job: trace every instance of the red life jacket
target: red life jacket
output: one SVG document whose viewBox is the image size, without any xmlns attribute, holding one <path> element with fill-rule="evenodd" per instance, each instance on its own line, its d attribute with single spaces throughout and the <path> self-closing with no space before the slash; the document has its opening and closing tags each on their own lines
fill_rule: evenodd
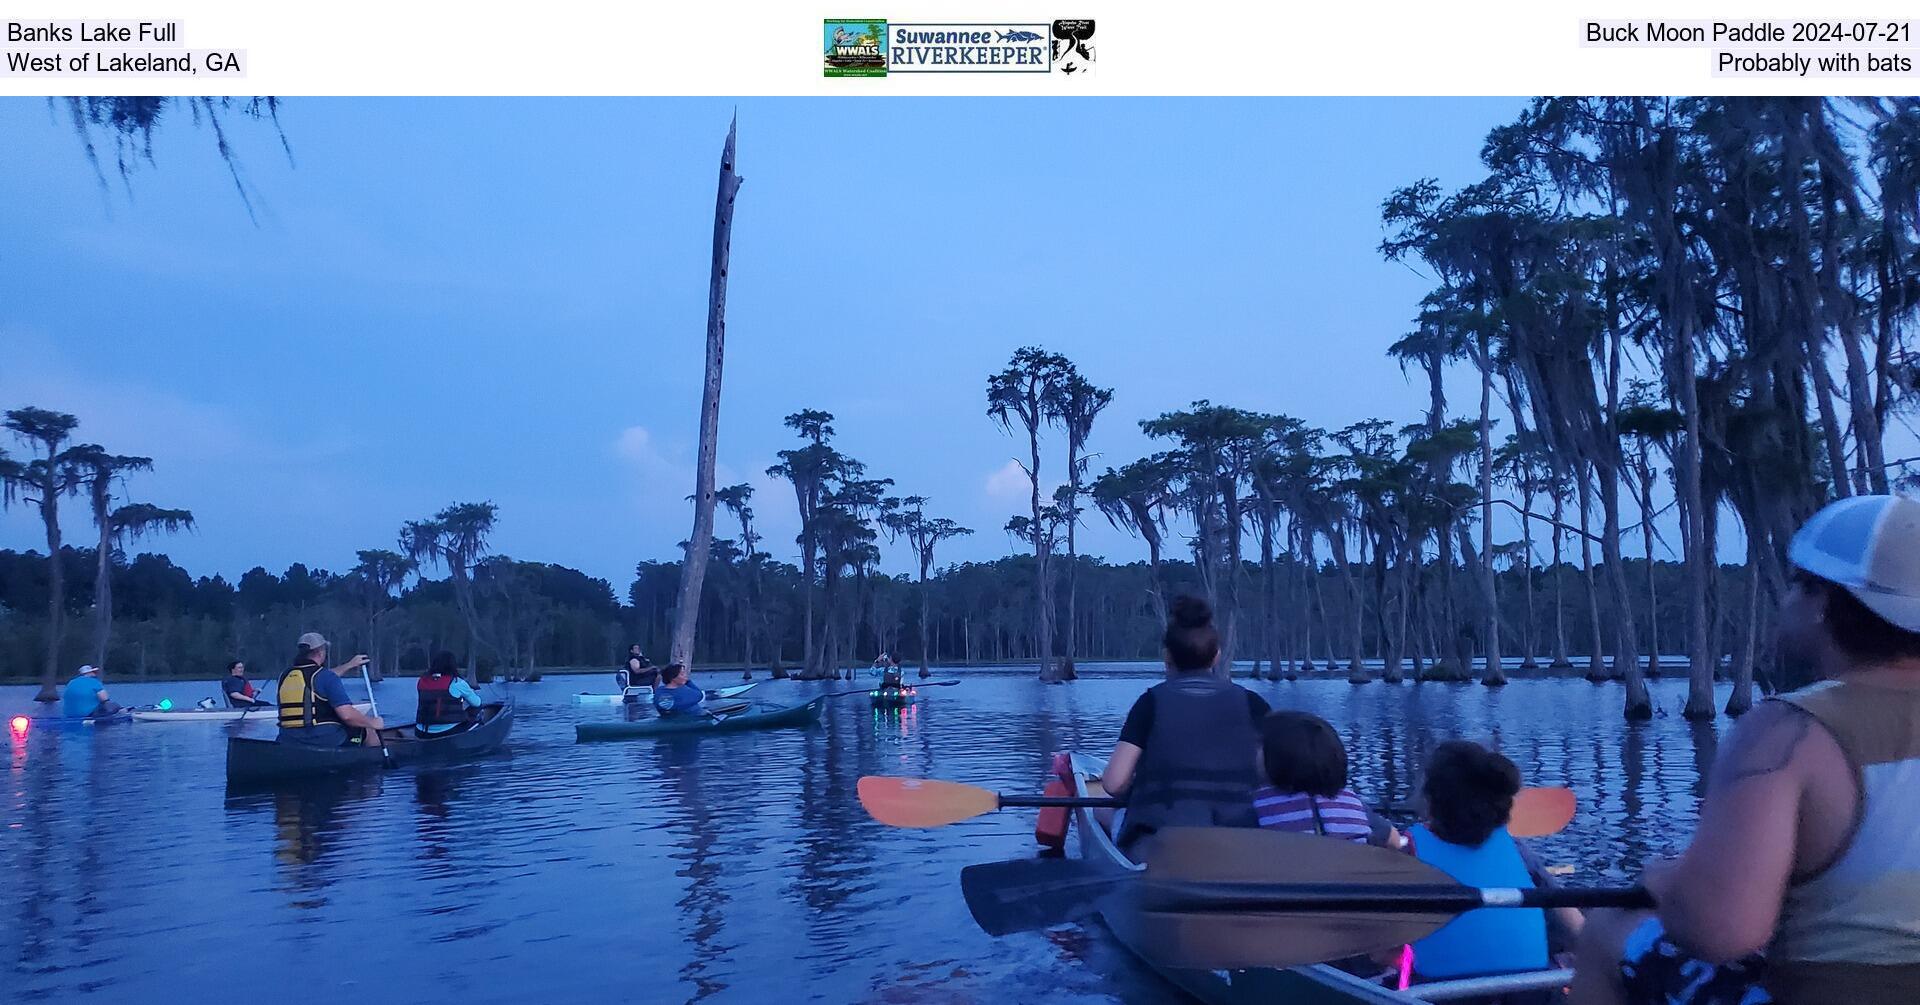
<svg viewBox="0 0 1920 1005">
<path fill-rule="evenodd" d="M 450 689 L 454 676 L 429 674 L 418 678 L 417 687 L 418 706 L 416 716 L 416 724 L 424 726 L 460 724 L 467 721 L 467 707 L 465 702 L 451 694 Z"/>
</svg>

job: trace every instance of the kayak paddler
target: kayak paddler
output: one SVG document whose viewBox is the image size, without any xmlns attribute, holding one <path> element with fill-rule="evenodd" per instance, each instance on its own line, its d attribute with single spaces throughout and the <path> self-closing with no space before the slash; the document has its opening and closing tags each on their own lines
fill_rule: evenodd
<svg viewBox="0 0 1920 1005">
<path fill-rule="evenodd" d="M 120 707 L 109 699 L 108 691 L 99 680 L 99 668 L 90 664 L 81 666 L 62 692 L 62 711 L 65 716 L 76 718 L 95 718 L 114 714 Z"/>
<path fill-rule="evenodd" d="M 221 682 L 222 689 L 229 707 L 241 709 L 265 706 L 271 704 L 259 697 L 256 689 L 246 676 L 244 662 L 236 659 L 228 663 L 228 672 Z"/>
<path fill-rule="evenodd" d="M 1117 839 L 1123 848 L 1159 829 L 1174 826 L 1257 826 L 1253 795 L 1260 782 L 1256 760 L 1261 746 L 1257 726 L 1272 710 L 1263 698 L 1213 674 L 1222 644 L 1208 603 L 1192 596 L 1176 597 L 1163 638 L 1163 655 L 1169 679 L 1149 689 L 1132 705 L 1101 781 L 1107 793 L 1127 799 Z"/>
<path fill-rule="evenodd" d="M 460 676 L 455 658 L 450 651 L 440 651 L 434 655 L 428 672 L 417 679 L 417 695 L 416 732 L 430 735 L 446 733 L 473 723 L 470 709 L 478 709 L 483 703 L 477 691 Z"/>
<path fill-rule="evenodd" d="M 653 703 L 658 714 L 663 717 L 677 717 L 704 714 L 705 692 L 690 683 L 686 669 L 683 665 L 675 663 L 662 669 L 653 691 Z"/>
<path fill-rule="evenodd" d="M 655 684 L 659 676 L 659 671 L 651 666 L 650 662 L 643 652 L 639 644 L 632 644 L 626 659 L 616 671 L 616 683 L 623 693 L 630 687 L 649 687 Z"/>
<path fill-rule="evenodd" d="M 282 675 L 277 686 L 279 741 L 338 747 L 347 744 L 381 745 L 378 730 L 384 727 L 383 719 L 364 713 L 354 706 L 339 675 L 359 668 L 370 661 L 366 655 L 357 655 L 336 670 L 327 668 L 328 642 L 320 633 L 309 632 L 298 637 L 296 663 Z"/>
<path fill-rule="evenodd" d="M 1812 667 L 1822 682 L 1760 702 L 1718 746 L 1694 838 L 1678 859 L 1648 863 L 1642 880 L 1660 906 L 1654 915 L 1609 915 L 1589 921 L 1574 989 L 1576 1002 L 1751 1003 L 1839 1002 L 1882 1005 L 1920 1001 L 1920 768 L 1920 502 L 1884 494 L 1841 499 L 1816 513 L 1793 537 L 1788 554 L 1793 573 L 1776 622 L 1781 658 Z"/>
</svg>

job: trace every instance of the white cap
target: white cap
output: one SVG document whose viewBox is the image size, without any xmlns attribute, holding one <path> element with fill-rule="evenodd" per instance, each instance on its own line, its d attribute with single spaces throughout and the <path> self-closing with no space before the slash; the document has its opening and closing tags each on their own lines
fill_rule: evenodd
<svg viewBox="0 0 1920 1005">
<path fill-rule="evenodd" d="M 97 674 L 100 668 L 90 665 L 83 665 L 78 669 L 77 674 L 82 675 Z"/>
<path fill-rule="evenodd" d="M 1818 511 L 1795 535 L 1789 547 L 1789 562 L 1805 572 L 1840 585 L 1881 618 L 1906 631 L 1920 633 L 1920 502 L 1899 495 L 1865 495 L 1839 500 Z"/>
</svg>

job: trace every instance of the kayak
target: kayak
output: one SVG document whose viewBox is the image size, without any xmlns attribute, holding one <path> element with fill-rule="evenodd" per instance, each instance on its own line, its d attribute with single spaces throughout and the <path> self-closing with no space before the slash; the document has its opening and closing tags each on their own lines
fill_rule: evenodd
<svg viewBox="0 0 1920 1005">
<path fill-rule="evenodd" d="M 133 708 L 123 707 L 111 714 L 102 716 L 73 716 L 61 715 L 27 716 L 23 717 L 37 728 L 113 725 L 133 721 L 134 712 Z"/>
<path fill-rule="evenodd" d="M 623 694 L 610 694 L 583 692 L 575 694 L 572 699 L 575 704 L 617 706 L 631 701 L 647 701 L 651 699 L 653 689 L 649 686 L 628 687 Z M 706 692 L 709 698 L 730 698 L 743 693 L 756 686 L 758 682 L 751 682 L 745 684 L 710 690 Z"/>
<path fill-rule="evenodd" d="M 509 704 L 489 704 L 480 708 L 477 723 L 468 729 L 421 738 L 410 724 L 382 729 L 384 749 L 359 746 L 322 747 L 237 736 L 228 739 L 227 777 L 229 784 L 257 782 L 362 769 L 375 769 L 386 765 L 441 764 L 464 761 L 491 753 L 501 746 L 511 729 L 514 708 Z"/>
<path fill-rule="evenodd" d="M 818 698 L 805 704 L 796 706 L 779 706 L 757 703 L 738 713 L 721 716 L 687 716 L 683 718 L 649 718 L 628 722 L 593 722 L 576 724 L 576 742 L 656 737 L 683 736 L 762 729 L 801 728 L 817 722 L 826 698 Z"/>
<path fill-rule="evenodd" d="M 132 710 L 133 721 L 177 723 L 248 721 L 252 722 L 273 721 L 278 707 L 270 704 L 247 709 L 235 708 L 167 708 L 145 707 Z M 358 703 L 353 706 L 362 713 L 371 712 L 371 703 Z"/>
<path fill-rule="evenodd" d="M 1572 979 L 1571 970 L 1557 970 L 1420 984 L 1410 992 L 1400 992 L 1324 964 L 1284 969 L 1259 968 L 1230 971 L 1205 971 L 1163 967 L 1153 964 L 1133 940 L 1127 926 L 1109 921 L 1108 926 L 1119 942 L 1172 985 L 1206 1005 L 1271 1005 L 1282 1001 L 1290 1005 L 1414 1005 L 1421 1002 L 1478 999 L 1501 994 L 1562 988 Z M 1076 807 L 1073 811 L 1080 857 L 1120 874 L 1144 869 L 1116 846 L 1092 807 Z M 1075 754 L 1071 759 L 1073 795 L 1084 798 L 1104 794 L 1090 788 L 1105 769 L 1104 760 Z"/>
<path fill-rule="evenodd" d="M 872 691 L 869 695 L 872 706 L 876 708 L 900 708 L 916 703 L 919 699 L 917 690 L 911 686 L 904 686 L 900 688 L 882 688 Z"/>
</svg>

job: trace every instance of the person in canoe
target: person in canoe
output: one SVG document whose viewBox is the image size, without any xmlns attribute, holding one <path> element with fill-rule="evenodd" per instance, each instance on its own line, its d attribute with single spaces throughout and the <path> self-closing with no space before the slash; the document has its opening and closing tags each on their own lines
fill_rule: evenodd
<svg viewBox="0 0 1920 1005">
<path fill-rule="evenodd" d="M 120 710 L 120 706 L 112 701 L 107 690 L 99 679 L 100 669 L 90 664 L 81 666 L 62 691 L 62 715 L 74 718 L 95 718 L 112 715 Z"/>
<path fill-rule="evenodd" d="M 1449 740 L 1438 745 L 1427 762 L 1422 789 L 1426 819 L 1408 829 L 1407 844 L 1412 855 L 1472 887 L 1542 888 L 1554 885 L 1543 865 L 1507 831 L 1514 800 L 1522 788 L 1520 771 L 1510 759 L 1469 740 Z M 1549 921 L 1546 912 L 1534 909 L 1480 909 L 1463 914 L 1441 930 L 1412 944 L 1413 971 L 1417 979 L 1429 981 L 1543 970 L 1550 966 Z M 1560 941 L 1570 945 L 1583 923 L 1579 911 L 1554 911 L 1552 922 Z"/>
<path fill-rule="evenodd" d="M 296 663 L 280 677 L 277 688 L 279 741 L 329 746 L 338 746 L 354 743 L 380 747 L 379 730 L 385 726 L 381 718 L 363 712 L 354 706 L 339 674 L 354 671 L 369 662 L 366 655 L 357 655 L 337 669 L 327 669 L 328 642 L 321 634 L 308 632 L 298 638 Z"/>
<path fill-rule="evenodd" d="M 1597 916 L 1581 949 L 1573 995 L 1581 1003 L 1654 1002 L 1686 1005 L 1827 1002 L 1891 1005 L 1920 1000 L 1920 736 L 1920 502 L 1894 496 L 1861 495 L 1834 502 L 1814 515 L 1793 537 L 1787 555 L 1794 572 L 1775 625 L 1781 660 L 1813 669 L 1821 683 L 1762 701 L 1719 744 L 1691 843 L 1676 860 L 1649 863 L 1642 880 L 1659 904 L 1656 914 Z"/>
<path fill-rule="evenodd" d="M 1169 679 L 1149 689 L 1131 707 L 1101 781 L 1107 793 L 1126 800 L 1115 840 L 1124 848 L 1159 829 L 1172 826 L 1257 826 L 1252 793 L 1260 783 L 1256 762 L 1261 744 L 1257 726 L 1272 710 L 1263 698 L 1214 674 L 1222 643 L 1209 605 L 1196 597 L 1176 597 L 1163 638 L 1163 653 Z"/>
<path fill-rule="evenodd" d="M 650 664 L 639 644 L 633 644 L 630 648 L 627 657 L 616 671 L 616 685 L 624 693 L 629 687 L 650 687 L 656 684 L 661 673 Z"/>
<path fill-rule="evenodd" d="M 1270 713 L 1260 724 L 1261 755 L 1267 783 L 1254 791 L 1254 806 L 1260 827 L 1284 831 L 1320 835 L 1384 847 L 1401 847 L 1400 834 L 1375 812 L 1348 786 L 1348 757 L 1334 726 L 1321 717 L 1302 711 L 1282 710 Z"/>
<path fill-rule="evenodd" d="M 477 691 L 460 676 L 455 658 L 449 650 L 434 653 L 427 673 L 418 678 L 416 689 L 417 693 L 416 732 L 426 735 L 440 735 L 470 726 L 474 720 L 471 712 L 484 704 Z"/>
<path fill-rule="evenodd" d="M 660 717 L 674 717 L 706 715 L 705 694 L 699 687 L 692 685 L 685 667 L 675 662 L 660 670 L 658 683 L 654 686 L 653 704 Z"/>
<path fill-rule="evenodd" d="M 221 682 L 222 689 L 229 707 L 240 709 L 262 707 L 272 704 L 258 696 L 257 690 L 246 676 L 246 670 L 244 662 L 238 659 L 230 661 L 227 668 L 228 672 Z"/>
</svg>

